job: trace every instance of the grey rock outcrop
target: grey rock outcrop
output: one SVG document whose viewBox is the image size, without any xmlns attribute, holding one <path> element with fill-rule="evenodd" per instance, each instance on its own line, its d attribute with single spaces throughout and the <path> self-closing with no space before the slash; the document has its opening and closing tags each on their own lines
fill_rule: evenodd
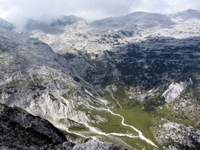
<svg viewBox="0 0 200 150">
<path fill-rule="evenodd" d="M 9 150 L 11 148 L 18 149 L 45 149 L 49 147 L 49 146 L 61 144 L 67 140 L 63 134 L 49 122 L 39 117 L 36 117 L 27 113 L 21 112 L 24 111 L 18 108 L 11 108 L 5 105 L 1 104 L 0 105 L 0 148 L 5 148 L 6 146 Z M 73 147 L 75 145 L 73 143 L 67 142 L 69 146 L 69 147 Z"/>
<path fill-rule="evenodd" d="M 157 131 L 156 136 L 157 134 L 157 139 L 163 146 L 164 149 L 170 149 L 171 146 L 178 149 L 188 149 L 186 150 L 199 149 L 200 147 L 200 130 L 195 128 L 191 126 L 186 126 L 182 124 L 178 124 L 173 122 L 169 122 L 164 124 L 163 123 L 163 128 Z"/>
<path fill-rule="evenodd" d="M 120 146 L 109 143 L 104 142 L 100 142 L 92 140 L 91 140 L 87 142 L 82 144 L 78 144 L 73 147 L 73 150 L 127 150 L 127 149 Z"/>
</svg>

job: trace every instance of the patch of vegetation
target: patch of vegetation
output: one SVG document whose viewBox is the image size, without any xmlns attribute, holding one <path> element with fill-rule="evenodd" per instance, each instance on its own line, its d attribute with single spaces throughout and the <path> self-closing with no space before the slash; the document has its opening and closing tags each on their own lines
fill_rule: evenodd
<svg viewBox="0 0 200 150">
<path fill-rule="evenodd" d="M 146 103 L 143 104 L 138 102 L 138 101 L 133 99 L 129 99 L 127 94 L 126 93 L 122 88 L 118 88 L 118 90 L 113 94 L 114 98 L 118 101 L 123 108 L 124 109 L 120 109 L 119 107 L 115 107 L 114 111 L 117 113 L 121 114 L 125 119 L 125 123 L 132 125 L 141 131 L 144 135 L 146 137 L 152 140 L 155 144 L 159 146 L 159 145 L 151 131 L 151 128 L 154 124 L 153 120 L 154 120 L 155 113 L 155 109 L 153 108 L 157 108 L 159 106 L 164 104 L 163 100 L 153 99 L 153 98 L 149 100 L 149 105 Z M 153 147 L 145 142 L 140 140 L 141 139 L 132 139 L 123 137 L 122 139 L 130 145 L 138 149 L 153 149 Z M 116 106 L 116 102 L 112 97 L 112 96 L 108 94 L 105 98 L 113 105 Z M 98 127 L 102 129 L 102 130 L 106 129 L 106 124 L 102 127 L 98 125 Z M 121 129 L 122 134 L 127 132 L 127 128 L 125 128 L 123 132 Z M 110 127 L 110 123 L 105 123 L 109 125 Z M 144 110 L 144 105 L 146 106 Z M 130 132 L 129 130 L 130 134 L 133 130 Z M 152 104 L 150 103 L 153 102 Z M 120 129 L 116 130 L 117 131 Z"/>
<path fill-rule="evenodd" d="M 182 95 L 184 96 L 195 101 L 199 101 L 200 103 L 200 91 L 199 93 L 200 89 L 200 80 L 194 80 L 194 81 L 193 85 Z"/>
<path fill-rule="evenodd" d="M 87 130 L 89 129 L 84 126 L 80 124 L 76 125 L 73 125 L 68 128 L 70 131 L 89 131 Z"/>
<path fill-rule="evenodd" d="M 189 118 L 186 116 L 184 115 L 186 114 L 181 114 L 174 111 L 172 107 L 174 106 L 172 104 L 171 106 L 169 105 L 165 106 L 162 106 L 162 110 L 161 108 L 156 108 L 155 113 L 155 117 L 157 117 L 157 119 L 153 121 L 155 121 L 155 124 L 161 124 L 160 122 L 161 118 L 164 118 L 170 121 L 180 124 L 184 124 L 188 126 L 188 125 L 191 126 L 195 126 L 196 122 L 195 124 L 196 121 L 192 120 L 194 119 Z"/>
<path fill-rule="evenodd" d="M 109 102 L 108 106 L 113 106 L 114 108 L 118 108 L 119 110 L 120 106 L 116 103 L 116 99 L 115 101 L 109 93 L 107 93 L 104 97 L 104 99 L 108 100 Z"/>
<path fill-rule="evenodd" d="M 75 91 L 74 88 L 69 88 L 71 89 L 66 89 L 66 91 L 63 95 L 62 93 L 62 97 L 64 97 L 66 99 L 70 99 L 70 94 L 71 96 L 74 92 Z"/>
<path fill-rule="evenodd" d="M 76 55 L 72 53 L 66 53 L 62 56 L 67 60 L 70 60 L 76 57 Z"/>
<path fill-rule="evenodd" d="M 81 79 L 75 76 L 75 77 L 72 78 L 77 82 L 80 82 L 81 80 Z"/>
<path fill-rule="evenodd" d="M 93 121 L 93 123 L 89 123 L 93 126 L 98 128 L 104 132 L 109 133 L 118 131 L 117 132 L 125 133 L 127 131 L 131 133 L 133 132 L 132 130 L 128 128 L 127 130 L 126 127 L 122 126 L 121 123 L 121 118 L 117 116 L 115 116 L 110 113 L 106 111 L 100 111 L 92 109 L 92 110 L 89 109 L 81 105 L 82 106 L 79 106 L 78 110 L 81 111 L 85 112 L 88 117 Z M 98 116 L 99 116 L 106 119 L 108 121 L 102 122 L 99 123 L 99 121 L 97 117 Z"/>
<path fill-rule="evenodd" d="M 41 85 L 43 80 L 44 79 L 40 78 L 33 77 L 33 78 L 29 83 L 28 87 L 32 90 L 34 90 L 34 91 L 38 89 L 40 90 L 44 90 L 47 88 L 45 86 Z"/>
<path fill-rule="evenodd" d="M 152 140 L 155 144 L 159 146 L 158 142 L 155 139 L 152 133 L 151 132 L 150 128 L 153 124 L 153 122 L 154 112 L 149 113 L 141 109 L 143 107 L 141 106 L 137 106 L 137 107 L 130 109 L 115 109 L 114 111 L 117 113 L 121 114 L 125 119 L 125 123 L 132 125 L 141 131 L 144 135 L 146 137 Z M 136 132 L 132 129 L 128 127 L 125 127 L 121 125 L 121 118 L 118 117 L 106 112 L 101 112 L 101 115 L 107 118 L 108 122 L 96 124 L 90 124 L 93 125 L 93 126 L 98 128 L 102 131 L 108 133 L 117 132 L 115 133 L 120 133 L 137 135 L 137 132 Z M 152 150 L 153 148 L 152 146 L 146 143 L 146 142 L 139 139 L 138 138 L 134 139 L 129 138 L 125 137 L 117 137 L 119 138 L 125 142 L 133 148 L 140 149 L 147 149 Z M 114 143 L 118 143 L 120 141 L 116 141 L 115 139 Z M 125 147 L 128 145 L 124 145 Z M 94 114 L 93 111 L 92 114 Z"/>
<path fill-rule="evenodd" d="M 49 93 L 50 99 L 53 101 L 57 101 L 58 99 L 51 93 Z"/>
<path fill-rule="evenodd" d="M 66 93 L 65 93 L 61 96 L 65 98 L 65 99 L 69 99 L 70 98 L 68 94 Z"/>
<path fill-rule="evenodd" d="M 84 131 L 88 131 L 88 128 L 84 126 L 84 125 L 79 123 L 67 118 L 68 119 L 60 119 L 59 121 L 61 124 L 69 126 L 68 130 L 69 129 L 71 131 L 81 131 L 79 132 Z"/>
<path fill-rule="evenodd" d="M 149 111 L 151 111 L 155 109 L 156 107 L 161 106 L 162 106 L 166 103 L 163 97 L 159 96 L 155 96 L 157 97 L 153 97 L 148 100 L 146 100 L 143 104 L 144 108 L 143 106 L 144 110 Z"/>
<path fill-rule="evenodd" d="M 156 144 L 158 144 L 158 143 L 155 139 L 150 129 L 154 124 L 153 120 L 155 113 L 155 111 L 145 111 L 142 109 L 142 105 L 139 105 L 130 109 L 120 109 L 114 110 L 118 113 L 122 115 L 125 119 L 125 123 L 132 125 L 141 131 L 144 135 L 146 137 L 150 139 Z"/>
<path fill-rule="evenodd" d="M 130 99 L 123 88 L 121 88 L 121 87 L 117 89 L 117 91 L 113 93 L 114 98 L 117 100 L 122 107 L 127 109 L 131 109 L 131 108 L 136 106 L 140 104 L 139 103 L 136 99 Z"/>
<path fill-rule="evenodd" d="M 197 81 L 200 81 L 200 75 L 197 75 L 196 78 Z"/>
<path fill-rule="evenodd" d="M 12 107 L 18 110 L 18 111 L 24 113 L 25 114 L 29 114 L 26 110 L 22 108 L 15 105 Z"/>
<path fill-rule="evenodd" d="M 100 85 L 104 87 L 105 87 L 111 83 L 113 82 L 113 77 L 112 73 L 113 69 L 112 65 L 106 60 L 102 61 L 103 60 L 93 59 L 91 58 L 90 54 L 83 52 L 79 52 L 79 56 L 81 60 L 82 58 L 82 62 L 84 62 L 87 67 L 85 70 L 86 74 L 83 77 L 86 81 L 94 85 Z"/>
<path fill-rule="evenodd" d="M 104 132 L 109 133 L 114 133 L 112 132 L 121 133 L 131 133 L 136 135 L 136 132 L 129 128 L 125 127 L 122 125 L 121 124 L 121 118 L 117 116 L 113 116 L 113 115 L 107 112 L 101 112 L 101 114 L 100 115 L 107 119 L 107 121 L 102 123 L 100 123 L 90 124 L 98 128 Z"/>
<path fill-rule="evenodd" d="M 10 82 L 9 82 L 4 85 L 0 86 L 0 93 L 1 95 L 4 91 L 5 92 L 10 95 L 10 94 L 14 94 L 17 93 L 19 87 L 23 86 L 25 83 L 25 81 L 21 80 L 14 80 Z"/>
<path fill-rule="evenodd" d="M 4 87 L 8 88 L 12 88 L 17 87 L 24 84 L 24 81 L 22 80 L 12 80 L 12 81 L 5 84 Z"/>
<path fill-rule="evenodd" d="M 134 107 L 130 108 L 125 108 L 121 109 L 116 107 L 113 111 L 117 113 L 122 115 L 125 119 L 125 123 L 132 125 L 141 131 L 144 135 L 146 137 L 152 140 L 155 144 L 159 146 L 158 142 L 155 139 L 150 129 L 154 124 L 153 120 L 155 111 L 146 111 L 142 109 L 143 105 L 139 104 Z M 130 134 L 137 135 L 137 132 L 130 128 L 125 126 L 121 125 L 121 119 L 119 116 L 115 116 L 110 113 L 105 111 L 91 110 L 81 106 L 80 110 L 85 112 L 90 119 L 93 120 L 97 120 L 96 116 L 99 115 L 102 117 L 107 119 L 107 121 L 105 122 L 97 123 L 89 123 L 93 126 L 96 127 L 102 131 L 102 132 L 109 133 L 114 133 L 112 132 L 119 133 Z M 125 142 L 129 145 L 133 147 L 129 149 L 135 148 L 140 149 L 153 149 L 153 147 L 145 142 L 137 138 L 133 139 L 125 137 L 116 137 L 118 138 Z M 105 138 L 104 141 L 112 142 L 118 144 L 119 144 L 118 140 L 112 138 L 113 141 L 107 137 L 102 137 L 100 138 Z M 126 147 L 127 147 L 127 145 L 123 143 L 120 143 Z M 112 99 L 113 101 L 110 102 L 114 103 L 116 102 Z"/>
<path fill-rule="evenodd" d="M 78 143 L 82 143 L 88 140 L 87 138 L 84 138 L 72 133 L 66 132 L 65 130 L 61 130 L 68 140 L 71 141 Z"/>
</svg>

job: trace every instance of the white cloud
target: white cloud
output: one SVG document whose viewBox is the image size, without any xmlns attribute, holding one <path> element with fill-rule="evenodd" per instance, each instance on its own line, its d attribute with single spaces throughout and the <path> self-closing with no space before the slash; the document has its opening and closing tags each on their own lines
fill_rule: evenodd
<svg viewBox="0 0 200 150">
<path fill-rule="evenodd" d="M 199 10 L 200 8 L 200 1 L 198 0 L 141 0 L 136 4 L 138 5 L 132 5 L 131 10 L 134 11 L 145 11 L 149 12 L 166 13 L 173 13 L 181 11 L 188 9 L 194 9 Z"/>
<path fill-rule="evenodd" d="M 199 0 L 0 0 L 0 17 L 7 19 L 8 21 L 13 22 L 18 25 L 22 25 L 25 20 L 29 18 L 44 20 L 44 19 L 48 20 L 62 15 L 64 14 L 69 15 L 73 14 L 78 16 L 83 17 L 91 21 L 92 20 L 98 19 L 110 16 L 123 15 L 135 11 L 146 11 L 150 12 L 169 13 L 175 12 L 191 8 L 200 10 L 200 4 Z"/>
</svg>

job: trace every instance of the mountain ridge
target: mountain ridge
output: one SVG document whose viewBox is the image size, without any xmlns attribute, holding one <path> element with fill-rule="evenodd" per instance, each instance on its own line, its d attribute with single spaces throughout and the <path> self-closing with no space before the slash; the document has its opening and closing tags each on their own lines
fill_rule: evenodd
<svg viewBox="0 0 200 150">
<path fill-rule="evenodd" d="M 81 20 L 77 22 L 69 21 L 70 25 L 66 25 L 65 19 L 57 20 L 55 26 L 50 33 L 43 25 L 35 24 L 40 28 L 33 28 L 22 33 L 18 33 L 4 29 L 0 30 L 0 102 L 10 106 L 16 106 L 26 110 L 30 113 L 45 118 L 65 133 L 67 132 L 68 137 L 76 142 L 87 140 L 89 136 L 97 140 L 117 143 L 131 149 L 143 149 L 147 148 L 154 149 L 157 147 L 165 149 L 170 148 L 198 148 L 198 146 L 199 136 L 192 137 L 194 142 L 187 140 L 189 135 L 199 131 L 198 123 L 199 105 L 199 87 L 200 62 L 199 55 L 200 42 L 199 44 L 200 20 L 192 18 L 186 21 L 179 20 L 170 16 L 154 14 L 142 13 L 137 24 L 144 21 L 144 25 L 132 26 L 134 22 L 134 17 L 125 23 L 128 25 L 124 27 L 118 24 L 113 26 L 112 19 L 109 28 L 100 26 L 95 26 L 91 27 L 91 24 Z M 121 22 L 122 24 L 128 18 L 124 17 Z M 146 18 L 153 17 L 153 22 Z M 175 138 L 176 133 L 181 139 Z M 148 15 L 143 21 L 143 15 Z M 176 128 L 171 128 L 172 124 Z M 164 135 L 169 131 L 166 137 Z"/>
</svg>

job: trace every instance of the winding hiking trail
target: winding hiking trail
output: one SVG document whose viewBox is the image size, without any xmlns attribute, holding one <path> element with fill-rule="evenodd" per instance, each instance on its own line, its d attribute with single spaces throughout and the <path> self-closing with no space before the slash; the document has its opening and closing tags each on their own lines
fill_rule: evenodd
<svg viewBox="0 0 200 150">
<path fill-rule="evenodd" d="M 138 133 L 138 137 L 142 140 L 143 140 L 152 145 L 156 147 L 157 147 L 152 141 L 144 136 L 143 136 L 142 132 L 133 126 L 125 123 L 124 120 L 125 120 L 124 117 L 119 114 L 113 112 L 109 109 L 106 110 L 109 111 L 112 115 L 117 116 L 119 116 L 121 119 L 121 124 L 124 126 L 129 127 L 136 131 Z"/>
<path fill-rule="evenodd" d="M 149 144 L 150 144 L 155 147 L 157 147 L 152 141 L 144 136 L 141 131 L 136 128 L 133 126 L 125 123 L 125 120 L 123 116 L 119 114 L 115 113 L 108 108 L 107 109 L 101 108 L 97 108 L 93 106 L 90 105 L 88 106 L 99 111 L 106 111 L 110 113 L 115 116 L 117 116 L 121 118 L 121 122 L 122 126 L 128 127 L 132 129 L 138 133 L 138 136 L 133 135 L 131 134 L 115 133 L 106 133 L 96 129 L 95 127 L 91 127 L 90 125 L 86 124 L 85 124 L 90 130 L 91 131 L 100 135 L 108 136 L 109 135 L 121 136 L 125 136 L 131 138 L 139 138 L 144 141 L 148 143 Z"/>
<path fill-rule="evenodd" d="M 112 135 L 119 136 L 124 136 L 130 138 L 139 138 L 149 144 L 157 148 L 157 145 L 156 145 L 149 139 L 144 136 L 141 131 L 136 128 L 133 126 L 125 123 L 125 120 L 123 116 L 110 110 L 109 107 L 108 107 L 106 102 L 107 100 L 100 98 L 96 98 L 93 94 L 86 90 L 85 90 L 87 93 L 88 94 L 92 97 L 99 100 L 99 102 L 103 102 L 101 103 L 108 109 L 103 108 L 95 107 L 89 104 L 87 105 L 91 108 L 99 111 L 106 111 L 112 114 L 113 116 L 117 116 L 121 118 L 121 124 L 122 126 L 131 128 L 133 130 L 139 134 L 136 136 L 131 134 L 115 133 L 106 133 L 101 131 L 96 128 L 91 126 L 87 123 L 84 123 L 85 126 L 89 128 L 91 132 L 101 135 L 108 136 Z M 122 110 L 122 106 L 119 103 L 117 99 L 115 99 L 115 97 L 111 94 L 112 97 L 117 103 L 120 107 Z"/>
<path fill-rule="evenodd" d="M 117 104 L 120 108 L 121 109 L 123 109 L 119 102 L 118 101 L 114 96 L 112 92 L 110 90 L 108 91 L 112 98 L 113 99 L 115 100 Z"/>
</svg>

